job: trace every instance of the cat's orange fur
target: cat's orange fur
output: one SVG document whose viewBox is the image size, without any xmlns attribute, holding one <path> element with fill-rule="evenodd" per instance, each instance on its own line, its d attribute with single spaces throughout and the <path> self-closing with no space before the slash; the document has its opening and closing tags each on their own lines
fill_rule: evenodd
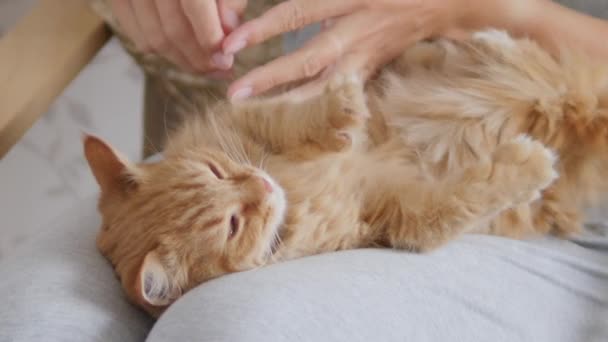
<svg viewBox="0 0 608 342">
<path fill-rule="evenodd" d="M 280 99 L 252 100 L 241 104 L 221 106 L 201 117 L 193 118 L 171 137 L 161 162 L 137 165 L 131 164 L 100 139 L 90 136 L 85 139 L 85 154 L 101 189 L 99 208 L 104 219 L 97 246 L 114 266 L 130 299 L 156 316 L 182 294 L 202 282 L 228 273 L 256 268 L 273 262 L 342 249 L 381 246 L 425 252 L 469 231 L 520 237 L 537 232 L 575 233 L 580 225 L 578 210 L 607 183 L 602 177 L 608 133 L 606 122 L 608 113 L 607 76 L 603 68 L 571 59 L 555 60 L 530 41 L 514 41 L 502 33 L 493 31 L 477 35 L 471 43 L 421 43 L 410 50 L 367 89 L 367 104 L 361 83 L 350 77 L 336 78 L 322 96 L 297 102 Z M 553 154 L 545 145 L 556 151 L 560 158 L 556 165 Z"/>
</svg>

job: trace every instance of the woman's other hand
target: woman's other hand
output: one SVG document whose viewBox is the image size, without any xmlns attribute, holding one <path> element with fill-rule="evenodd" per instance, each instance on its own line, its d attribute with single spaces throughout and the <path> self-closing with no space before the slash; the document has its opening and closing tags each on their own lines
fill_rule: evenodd
<svg viewBox="0 0 608 342">
<path fill-rule="evenodd" d="M 132 40 L 140 51 L 157 53 L 183 69 L 193 72 L 206 74 L 213 73 L 220 75 L 231 69 L 233 64 L 233 54 L 222 54 L 221 44 L 226 35 L 233 31 L 239 24 L 240 17 L 246 6 L 248 0 L 110 0 L 111 8 L 125 34 Z"/>
<path fill-rule="evenodd" d="M 505 22 L 512 19 L 512 15 L 518 18 L 523 14 L 527 16 L 533 15 L 534 4 L 545 0 L 288 0 L 272 8 L 260 17 L 243 24 L 226 37 L 223 43 L 223 53 L 233 54 L 246 47 L 258 44 L 274 36 L 300 28 L 312 23 L 323 23 L 323 31 L 298 50 L 254 69 L 231 85 L 227 95 L 233 99 L 239 99 L 262 93 L 279 85 L 327 74 L 331 71 L 344 72 L 358 72 L 365 80 L 378 69 L 401 53 L 406 48 L 417 41 L 432 37 L 441 36 L 459 37 L 471 30 L 494 24 L 498 27 L 509 26 Z"/>
</svg>

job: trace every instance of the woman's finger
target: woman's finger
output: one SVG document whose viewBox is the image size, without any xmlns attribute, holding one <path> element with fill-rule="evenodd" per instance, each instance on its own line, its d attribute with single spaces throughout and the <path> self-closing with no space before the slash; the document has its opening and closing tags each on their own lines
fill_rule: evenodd
<svg viewBox="0 0 608 342">
<path fill-rule="evenodd" d="M 228 91 L 228 95 L 231 99 L 238 100 L 262 93 L 277 86 L 297 80 L 309 78 L 313 77 L 340 56 L 340 49 L 330 45 L 328 37 L 317 37 L 304 47 L 296 51 L 289 55 L 281 57 L 272 61 L 267 64 L 254 69 L 230 86 Z"/>
<path fill-rule="evenodd" d="M 124 32 L 133 42 L 138 50 L 142 50 L 148 48 L 148 44 L 138 23 L 130 0 L 110 0 L 110 5 L 112 12 L 115 15 L 120 26 Z"/>
<path fill-rule="evenodd" d="M 247 4 L 247 0 L 218 0 L 218 9 L 219 11 L 221 24 L 225 34 L 228 34 L 235 30 L 240 24 L 242 15 L 246 8 Z"/>
<path fill-rule="evenodd" d="M 208 53 L 211 57 L 210 63 L 214 68 L 222 70 L 227 70 L 232 67 L 234 60 L 233 56 L 223 54 L 219 49 L 221 42 L 224 38 L 224 34 L 219 17 L 219 11 L 215 0 L 181 0 L 183 10 L 193 28 L 197 40 L 202 49 Z"/>
<path fill-rule="evenodd" d="M 172 62 L 178 65 L 182 65 L 186 64 L 185 58 L 177 50 L 168 39 L 163 30 L 158 10 L 154 1 L 144 0 L 133 0 L 133 7 L 136 18 L 147 42 L 147 49 L 143 51 L 153 51 L 165 57 Z"/>
<path fill-rule="evenodd" d="M 210 61 L 210 57 L 207 52 L 202 49 L 199 45 L 192 27 L 189 22 L 189 20 L 184 13 L 179 1 L 156 0 L 156 5 L 159 13 L 163 31 L 171 43 L 184 57 L 187 62 L 188 69 L 200 72 L 205 72 L 211 70 Z"/>
<path fill-rule="evenodd" d="M 332 71 L 332 75 L 339 74 L 354 74 L 358 76 L 361 80 L 367 81 L 373 73 L 375 69 L 374 64 L 375 58 L 365 51 L 361 50 L 360 52 L 351 53 L 344 57 L 337 63 L 335 67 Z"/>
<path fill-rule="evenodd" d="M 304 101 L 311 98 L 319 96 L 323 93 L 327 86 L 329 78 L 322 76 L 289 90 L 277 96 L 279 98 L 281 98 L 291 102 L 299 102 Z"/>
<path fill-rule="evenodd" d="M 294 81 L 313 77 L 329 65 L 333 63 L 343 54 L 362 36 L 360 30 L 362 29 L 358 24 L 360 16 L 354 15 L 340 20 L 331 28 L 318 35 L 308 42 L 301 48 L 290 54 L 279 58 L 251 71 L 229 87 L 228 96 L 233 99 L 238 100 L 253 95 L 257 95 L 277 86 Z"/>
<path fill-rule="evenodd" d="M 280 34 L 298 29 L 312 23 L 318 22 L 324 19 L 335 17 L 356 10 L 361 4 L 362 0 L 343 0 L 339 1 L 317 0 L 289 0 L 281 3 L 270 9 L 261 16 L 248 22 L 235 30 L 225 39 L 222 45 L 224 53 L 229 54 L 233 54 L 246 47 L 258 44 Z"/>
<path fill-rule="evenodd" d="M 413 27 L 409 32 L 406 30 L 402 30 L 400 35 L 389 37 L 386 36 L 382 39 L 378 39 L 379 33 L 366 39 L 359 41 L 357 45 L 342 57 L 336 64 L 333 73 L 344 74 L 357 74 L 362 80 L 366 81 L 373 77 L 380 67 L 384 66 L 404 51 L 409 46 L 423 38 L 417 33 Z M 370 21 L 376 20 L 374 17 L 369 17 Z M 367 25 L 362 26 L 367 27 Z"/>
<path fill-rule="evenodd" d="M 219 17 L 219 13 L 216 1 L 214 0 L 181 0 L 181 4 L 184 12 L 193 28 L 197 40 L 200 46 L 207 51 L 212 51 L 219 47 L 219 45 L 224 37 L 224 35 Z"/>
</svg>

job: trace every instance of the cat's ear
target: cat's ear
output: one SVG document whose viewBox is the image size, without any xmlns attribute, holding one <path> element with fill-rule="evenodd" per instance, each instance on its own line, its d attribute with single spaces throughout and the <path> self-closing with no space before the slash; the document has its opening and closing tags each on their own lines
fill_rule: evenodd
<svg viewBox="0 0 608 342">
<path fill-rule="evenodd" d="M 115 192 L 119 192 L 123 193 L 133 189 L 137 186 L 136 167 L 132 165 L 121 155 L 108 144 L 99 138 L 91 135 L 83 135 L 84 153 L 93 174 L 103 193 Z"/>
<path fill-rule="evenodd" d="M 181 289 L 163 264 L 157 252 L 153 251 L 147 254 L 141 267 L 137 278 L 138 284 L 137 290 L 140 298 L 144 303 L 154 306 L 166 306 L 170 304 L 181 295 Z"/>
</svg>

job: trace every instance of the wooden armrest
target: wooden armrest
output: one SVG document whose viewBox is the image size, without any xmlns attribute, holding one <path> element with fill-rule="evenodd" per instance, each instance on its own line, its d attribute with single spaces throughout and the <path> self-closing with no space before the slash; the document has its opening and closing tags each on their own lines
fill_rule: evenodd
<svg viewBox="0 0 608 342">
<path fill-rule="evenodd" d="M 0 159 L 4 156 L 9 150 L 47 109 L 70 82 L 87 64 L 109 39 L 110 33 L 102 19 L 91 10 L 86 0 L 40 0 L 36 6 L 10 31 L 0 39 Z"/>
</svg>

